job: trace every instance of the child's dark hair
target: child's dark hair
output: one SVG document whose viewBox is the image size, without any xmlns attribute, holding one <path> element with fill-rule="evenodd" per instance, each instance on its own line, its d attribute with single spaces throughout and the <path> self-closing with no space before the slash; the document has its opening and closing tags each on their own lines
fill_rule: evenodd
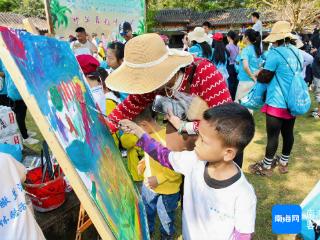
<svg viewBox="0 0 320 240">
<path fill-rule="evenodd" d="M 238 39 L 237 34 L 233 31 L 232 30 L 228 32 L 227 35 L 227 36 L 233 40 L 235 45 L 237 45 L 238 41 Z"/>
<path fill-rule="evenodd" d="M 150 122 L 155 120 L 156 118 L 156 111 L 155 113 L 152 109 L 152 104 L 149 105 L 138 115 L 133 119 L 134 122 L 138 124 L 143 121 L 145 121 Z"/>
<path fill-rule="evenodd" d="M 249 38 L 250 43 L 252 43 L 254 47 L 257 57 L 261 56 L 262 53 L 261 48 L 261 38 L 260 33 L 252 29 L 247 29 L 244 35 Z"/>
<path fill-rule="evenodd" d="M 85 28 L 81 27 L 77 27 L 79 28 L 76 28 L 75 32 L 80 33 L 86 33 L 86 32 Z"/>
<path fill-rule="evenodd" d="M 226 60 L 227 62 L 226 55 L 226 47 L 223 41 L 214 41 L 214 48 L 213 59 L 212 59 L 215 64 L 219 64 L 220 63 L 225 64 Z"/>
<path fill-rule="evenodd" d="M 205 120 L 212 124 L 216 131 L 223 141 L 225 146 L 229 147 L 233 147 L 237 149 L 239 154 L 243 151 L 248 144 L 249 144 L 253 137 L 255 132 L 255 126 L 253 117 L 247 109 L 239 104 L 235 103 L 228 103 L 211 108 L 205 111 L 203 116 Z"/>
<path fill-rule="evenodd" d="M 123 43 L 119 42 L 113 42 L 108 45 L 108 49 L 111 49 L 115 51 L 115 55 L 117 59 L 117 60 L 119 63 L 122 59 L 123 61 L 124 55 L 124 51 L 125 45 Z"/>
<path fill-rule="evenodd" d="M 210 59 L 212 55 L 212 49 L 208 43 L 208 42 L 197 43 L 196 41 L 192 41 L 192 45 L 194 45 L 199 44 L 201 48 L 203 53 L 203 57 L 208 58 Z"/>
<path fill-rule="evenodd" d="M 210 29 L 212 28 L 212 26 L 210 22 L 206 21 L 202 24 L 202 27 L 206 26 L 207 27 Z"/>
<path fill-rule="evenodd" d="M 260 18 L 260 14 L 258 12 L 254 12 L 250 15 L 257 18 L 258 20 Z"/>
</svg>

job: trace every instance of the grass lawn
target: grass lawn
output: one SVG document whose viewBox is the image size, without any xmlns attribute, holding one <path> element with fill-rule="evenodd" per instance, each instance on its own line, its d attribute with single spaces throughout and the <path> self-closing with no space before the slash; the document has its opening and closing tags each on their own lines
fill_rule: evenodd
<svg viewBox="0 0 320 240">
<path fill-rule="evenodd" d="M 276 169 L 273 176 L 269 178 L 257 176 L 248 173 L 248 165 L 256 161 L 263 159 L 266 142 L 265 119 L 265 115 L 256 112 L 254 115 L 256 123 L 256 134 L 254 139 L 245 152 L 244 164 L 243 169 L 250 183 L 254 186 L 258 199 L 255 240 L 289 239 L 294 239 L 294 236 L 277 236 L 271 233 L 271 209 L 274 204 L 300 204 L 319 179 L 320 147 L 320 121 L 307 116 L 297 118 L 295 129 L 295 142 L 289 166 L 289 173 L 285 175 L 280 175 Z M 29 130 L 38 131 L 38 140 L 42 140 L 38 129 L 29 113 L 27 119 L 27 125 Z M 39 153 L 41 148 L 40 144 L 27 148 L 27 152 L 34 152 Z M 177 239 L 182 239 L 181 234 L 181 220 L 177 221 Z M 180 209 L 178 209 L 177 220 L 181 218 Z M 278 151 L 281 151 L 281 143 Z M 159 239 L 157 234 L 155 239 Z"/>
</svg>

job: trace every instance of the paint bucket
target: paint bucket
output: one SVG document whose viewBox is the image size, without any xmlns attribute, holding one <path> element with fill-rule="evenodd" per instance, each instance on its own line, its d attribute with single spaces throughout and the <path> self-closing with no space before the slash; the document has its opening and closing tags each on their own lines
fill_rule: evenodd
<svg viewBox="0 0 320 240">
<path fill-rule="evenodd" d="M 66 185 L 63 174 L 61 169 L 60 169 L 54 173 L 54 179 L 51 179 L 47 171 L 42 183 L 43 176 L 42 178 L 42 167 L 38 167 L 31 170 L 27 173 L 25 187 L 26 193 L 30 198 L 35 210 L 41 212 L 47 212 L 55 209 L 61 206 L 65 201 L 65 193 Z"/>
</svg>

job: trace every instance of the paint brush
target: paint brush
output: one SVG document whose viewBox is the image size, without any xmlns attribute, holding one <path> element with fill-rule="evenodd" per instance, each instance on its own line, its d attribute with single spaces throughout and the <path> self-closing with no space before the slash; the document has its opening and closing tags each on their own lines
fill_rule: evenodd
<svg viewBox="0 0 320 240">
<path fill-rule="evenodd" d="M 94 111 L 100 115 L 101 115 L 109 121 L 117 125 L 117 126 L 121 126 L 122 125 L 118 122 L 110 118 L 106 115 L 101 112 L 94 107 L 89 105 L 85 103 L 81 103 L 84 104 L 90 109 Z"/>
</svg>

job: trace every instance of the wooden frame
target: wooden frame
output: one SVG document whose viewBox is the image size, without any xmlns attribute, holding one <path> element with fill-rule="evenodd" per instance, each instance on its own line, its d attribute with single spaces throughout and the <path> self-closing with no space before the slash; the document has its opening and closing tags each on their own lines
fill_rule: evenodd
<svg viewBox="0 0 320 240">
<path fill-rule="evenodd" d="M 1 36 L 0 39 L 0 51 L 1 59 L 5 64 L 15 84 L 27 106 L 32 116 L 51 149 L 53 154 L 57 159 L 65 174 L 68 178 L 76 194 L 80 200 L 102 239 L 115 239 L 113 234 L 94 202 L 92 200 L 86 188 L 63 148 L 60 144 L 57 138 L 50 129 L 50 126 L 47 120 L 43 115 L 34 97 L 30 95 L 28 91 L 26 91 L 27 87 L 23 76 L 10 53 L 6 47 L 6 45 Z"/>
</svg>

